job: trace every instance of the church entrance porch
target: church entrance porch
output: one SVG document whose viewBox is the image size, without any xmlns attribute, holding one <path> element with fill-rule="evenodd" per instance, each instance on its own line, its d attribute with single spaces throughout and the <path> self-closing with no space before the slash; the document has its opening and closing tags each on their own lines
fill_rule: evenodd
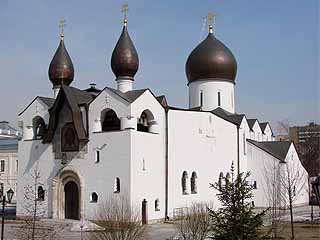
<svg viewBox="0 0 320 240">
<path fill-rule="evenodd" d="M 83 179 L 78 171 L 71 166 L 67 166 L 60 171 L 53 180 L 53 187 L 52 216 L 53 218 L 64 219 L 72 219 L 79 220 L 84 214 L 84 183 Z"/>
<path fill-rule="evenodd" d="M 74 219 L 78 220 L 80 219 L 79 216 L 79 192 L 78 187 L 76 183 L 72 181 L 70 181 L 64 186 L 65 198 L 65 218 L 68 219 Z"/>
</svg>

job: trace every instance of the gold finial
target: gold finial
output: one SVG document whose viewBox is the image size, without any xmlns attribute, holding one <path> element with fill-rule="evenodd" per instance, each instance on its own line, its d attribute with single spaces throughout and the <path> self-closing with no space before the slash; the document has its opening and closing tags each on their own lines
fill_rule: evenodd
<svg viewBox="0 0 320 240">
<path fill-rule="evenodd" d="M 212 35 L 213 31 L 213 25 L 215 21 L 215 17 L 218 15 L 215 13 L 209 12 L 208 15 L 209 30 L 209 34 L 210 32 Z"/>
<path fill-rule="evenodd" d="M 123 4 L 121 12 L 124 14 L 124 18 L 123 23 L 124 21 L 124 26 L 128 25 L 127 24 L 127 13 L 129 9 L 128 6 L 128 4 Z"/>
<path fill-rule="evenodd" d="M 64 28 L 66 25 L 66 20 L 62 18 L 59 22 L 59 27 L 61 30 L 61 32 L 60 35 L 62 41 L 64 38 Z"/>
</svg>

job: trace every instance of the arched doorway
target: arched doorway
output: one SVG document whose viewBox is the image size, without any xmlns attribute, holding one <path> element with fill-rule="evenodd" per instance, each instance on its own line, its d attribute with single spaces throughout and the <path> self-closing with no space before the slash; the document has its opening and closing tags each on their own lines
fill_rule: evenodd
<svg viewBox="0 0 320 240">
<path fill-rule="evenodd" d="M 79 220 L 79 215 L 80 217 L 79 210 L 79 190 L 77 185 L 74 181 L 70 181 L 66 183 L 64 187 L 65 197 L 65 218 L 68 219 L 75 219 Z"/>
</svg>

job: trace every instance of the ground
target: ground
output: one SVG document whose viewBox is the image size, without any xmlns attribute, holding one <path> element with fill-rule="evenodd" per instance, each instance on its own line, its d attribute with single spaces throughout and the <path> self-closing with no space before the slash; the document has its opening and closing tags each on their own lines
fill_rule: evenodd
<svg viewBox="0 0 320 240">
<path fill-rule="evenodd" d="M 295 220 L 298 221 L 305 220 L 302 222 L 298 222 L 294 224 L 295 231 L 297 240 L 307 240 L 320 239 L 320 233 L 319 208 L 315 209 L 314 213 L 318 220 L 317 222 L 313 224 L 309 221 L 305 221 L 310 219 L 310 206 L 296 208 L 294 212 L 295 214 Z M 167 224 L 157 224 L 147 225 L 147 237 L 140 240 L 165 240 L 169 239 L 172 240 L 176 233 L 173 224 L 165 223 Z M 78 223 L 77 221 L 67 220 L 54 220 L 50 219 L 45 221 L 51 226 L 58 224 L 63 224 L 63 229 L 61 229 L 61 239 L 75 240 L 81 239 L 80 232 L 74 232 L 70 231 L 73 225 Z M 19 230 L 19 226 L 22 226 L 16 221 L 8 221 L 5 225 L 5 233 L 4 235 L 6 240 L 19 240 L 15 236 L 15 232 Z M 288 221 L 285 225 L 285 229 L 283 237 L 286 237 L 283 239 L 290 239 L 290 225 Z M 87 240 L 90 234 L 91 233 L 87 232 L 83 234 L 83 240 Z M 265 231 L 269 228 L 264 228 Z M 285 217 L 288 218 L 288 215 Z"/>
</svg>

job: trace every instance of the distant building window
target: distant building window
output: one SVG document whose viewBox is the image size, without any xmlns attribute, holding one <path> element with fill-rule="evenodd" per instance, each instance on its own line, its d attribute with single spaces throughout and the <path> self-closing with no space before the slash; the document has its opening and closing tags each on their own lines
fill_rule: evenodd
<svg viewBox="0 0 320 240">
<path fill-rule="evenodd" d="M 3 196 L 4 190 L 4 183 L 0 183 L 0 196 Z"/>
<path fill-rule="evenodd" d="M 5 160 L 1 160 L 0 163 L 0 171 L 3 172 L 5 171 Z"/>
<path fill-rule="evenodd" d="M 191 178 L 191 194 L 197 194 L 197 176 L 196 172 L 193 172 Z"/>
<path fill-rule="evenodd" d="M 187 193 L 188 195 L 187 183 L 188 179 L 188 175 L 186 171 L 184 171 L 182 175 L 181 183 L 182 185 L 182 194 L 186 195 Z"/>
<path fill-rule="evenodd" d="M 96 203 L 98 200 L 98 196 L 96 192 L 93 192 L 91 195 L 91 202 L 92 202 Z"/>
<path fill-rule="evenodd" d="M 45 192 L 42 186 L 39 186 L 37 191 L 38 199 L 37 197 L 38 201 L 44 201 L 45 197 Z"/>
<path fill-rule="evenodd" d="M 218 105 L 220 108 L 221 104 L 221 92 L 218 92 Z"/>
<path fill-rule="evenodd" d="M 159 199 L 156 199 L 155 202 L 155 211 L 160 211 L 159 203 Z"/>
<path fill-rule="evenodd" d="M 98 150 L 96 150 L 95 155 L 95 162 L 98 163 L 100 162 L 100 151 Z"/>
<path fill-rule="evenodd" d="M 117 177 L 115 180 L 115 184 L 114 193 L 120 193 L 120 178 Z"/>
<path fill-rule="evenodd" d="M 200 91 L 200 107 L 204 106 L 203 105 L 203 91 Z"/>
</svg>

